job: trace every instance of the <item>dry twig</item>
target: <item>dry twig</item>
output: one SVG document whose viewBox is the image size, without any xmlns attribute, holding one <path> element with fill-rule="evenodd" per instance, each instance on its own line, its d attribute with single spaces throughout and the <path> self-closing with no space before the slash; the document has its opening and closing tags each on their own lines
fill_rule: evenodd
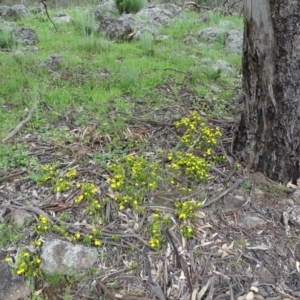
<svg viewBox="0 0 300 300">
<path fill-rule="evenodd" d="M 202 207 L 207 207 L 214 203 L 223 197 L 237 188 L 244 180 L 242 179 L 237 179 L 231 187 L 230 187 L 222 193 L 217 197 L 214 199 L 203 204 Z"/>
<path fill-rule="evenodd" d="M 14 136 L 25 124 L 29 122 L 32 117 L 33 113 L 36 108 L 37 104 L 37 102 L 36 101 L 29 111 L 27 117 L 19 123 L 11 133 L 9 133 L 7 137 L 2 140 L 2 142 L 6 142 Z"/>
</svg>

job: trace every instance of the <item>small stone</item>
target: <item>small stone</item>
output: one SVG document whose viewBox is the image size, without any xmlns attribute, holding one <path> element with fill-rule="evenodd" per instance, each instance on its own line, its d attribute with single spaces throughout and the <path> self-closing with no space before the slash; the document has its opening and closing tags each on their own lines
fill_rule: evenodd
<svg viewBox="0 0 300 300">
<path fill-rule="evenodd" d="M 71 243 L 57 239 L 53 239 L 44 242 L 42 249 L 41 256 L 41 269 L 47 274 L 56 274 L 71 275 L 85 270 L 93 266 L 93 265 L 97 260 L 98 252 L 95 248 L 87 247 L 80 245 L 79 244 L 75 245 Z"/>
<path fill-rule="evenodd" d="M 227 210 L 233 210 L 241 208 L 247 201 L 247 199 L 243 196 L 236 195 L 231 197 L 230 197 L 226 199 L 225 204 L 226 211 Z"/>
<path fill-rule="evenodd" d="M 46 68 L 49 70 L 53 71 L 57 71 L 60 67 L 62 63 L 62 57 L 60 55 L 56 54 L 52 55 L 45 60 L 39 63 L 39 67 Z"/>
<path fill-rule="evenodd" d="M 291 211 L 290 212 L 289 219 L 292 225 L 293 225 L 298 228 L 300 228 L 300 205 L 297 205 L 293 206 Z"/>
<path fill-rule="evenodd" d="M 288 198 L 286 198 L 278 200 L 284 205 L 282 206 L 287 206 L 291 207 L 291 206 L 295 205 L 295 203 L 292 199 Z"/>
<path fill-rule="evenodd" d="M 293 201 L 294 199 L 295 203 L 296 204 L 300 204 L 300 189 L 296 189 L 292 195 L 291 197 Z"/>
<path fill-rule="evenodd" d="M 10 220 L 11 223 L 18 227 L 22 227 L 27 224 L 28 224 L 34 220 L 34 219 L 33 215 L 25 210 L 17 209 L 12 212 Z"/>
<path fill-rule="evenodd" d="M 256 227 L 265 225 L 267 221 L 261 216 L 258 214 L 249 214 L 247 215 L 243 215 L 239 217 L 238 226 L 245 229 L 252 229 Z"/>
</svg>

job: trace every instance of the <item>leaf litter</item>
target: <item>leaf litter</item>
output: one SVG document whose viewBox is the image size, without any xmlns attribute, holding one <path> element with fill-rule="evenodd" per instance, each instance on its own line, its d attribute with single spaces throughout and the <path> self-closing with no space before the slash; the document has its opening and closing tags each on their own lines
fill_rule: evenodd
<svg viewBox="0 0 300 300">
<path fill-rule="evenodd" d="M 135 99 L 134 112 L 118 144 L 124 146 L 116 152 L 107 153 L 107 146 L 115 147 L 113 134 L 97 131 L 99 124 L 95 121 L 84 127 L 77 127 L 72 120 L 76 119 L 74 110 L 60 117 L 55 126 L 63 131 L 65 138 L 43 140 L 36 134 L 26 132 L 15 137 L 14 142 L 26 144 L 28 148 L 28 156 L 33 157 L 41 164 L 56 164 L 59 174 L 66 174 L 68 169 L 74 168 L 77 172 L 76 182 L 93 182 L 97 189 L 96 198 L 101 202 L 105 199 L 102 222 L 95 224 L 92 216 L 88 215 L 85 203 L 75 203 L 74 199 L 80 194 L 75 186 L 63 193 L 54 193 L 50 184 L 37 185 L 25 169 L 15 169 L 0 175 L 0 217 L 2 222 L 9 222 L 10 214 L 16 209 L 26 210 L 34 215 L 36 220 L 42 214 L 53 224 L 60 222 L 72 233 L 90 234 L 95 227 L 100 227 L 102 234 L 102 245 L 99 249 L 99 260 L 94 274 L 86 277 L 72 288 L 72 299 L 90 299 L 90 293 L 99 296 L 104 295 L 108 299 L 239 299 L 300 299 L 299 250 L 299 229 L 289 225 L 282 216 L 288 217 L 287 207 L 281 200 L 289 195 L 273 195 L 271 190 L 263 191 L 262 186 L 269 188 L 273 186 L 259 174 L 244 176 L 228 162 L 217 165 L 210 171 L 208 182 L 197 185 L 189 195 L 180 194 L 177 190 L 170 190 L 162 180 L 158 190 L 148 194 L 144 200 L 145 212 L 141 214 L 131 209 L 118 210 L 114 193 L 111 189 L 107 180 L 111 175 L 107 167 L 119 153 L 135 154 L 142 153 L 153 160 L 163 162 L 165 157 L 160 153 L 176 148 L 180 140 L 173 122 L 188 114 L 187 105 L 171 105 L 141 113 L 142 105 Z M 194 237 L 188 240 L 180 233 L 180 223 L 175 214 L 174 204 L 182 198 L 207 199 L 198 214 L 197 220 L 191 224 L 194 230 Z M 171 226 L 163 232 L 165 240 L 160 251 L 149 247 L 147 235 L 153 212 L 157 209 L 170 217 Z M 210 125 L 220 127 L 223 135 L 221 142 L 214 150 L 220 154 L 231 154 L 230 148 L 237 123 L 233 118 L 208 118 L 204 112 L 198 111 L 202 116 L 207 117 Z M 257 213 L 266 221 L 263 226 L 247 228 L 241 226 L 241 219 L 245 214 L 249 215 Z M 227 210 L 226 203 L 235 195 L 246 197 L 245 205 Z M 24 229 L 30 240 L 34 240 L 35 235 L 32 224 Z M 192 104 L 194 95 L 184 90 L 187 103 Z M 63 221 L 59 218 L 64 211 L 70 215 L 68 221 Z M 43 238 L 62 237 L 52 232 L 47 232 Z M 104 160 L 99 162 L 94 161 L 95 153 Z M 167 89 L 165 93 L 172 97 L 177 97 Z M 9 251 L 11 245 L 7 245 L 1 252 Z M 112 120 L 117 112 L 111 112 Z M 138 143 L 143 143 L 143 148 L 139 147 Z M 135 268 L 130 267 L 137 263 Z"/>
</svg>

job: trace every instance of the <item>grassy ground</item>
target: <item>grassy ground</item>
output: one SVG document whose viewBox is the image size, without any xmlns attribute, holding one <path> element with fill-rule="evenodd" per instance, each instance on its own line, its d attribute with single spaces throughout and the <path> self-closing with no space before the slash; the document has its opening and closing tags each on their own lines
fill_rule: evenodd
<svg viewBox="0 0 300 300">
<path fill-rule="evenodd" d="M 235 78 L 241 70 L 241 57 L 232 55 L 223 50 L 224 39 L 213 44 L 189 45 L 182 43 L 183 38 L 204 28 L 216 25 L 225 20 L 233 22 L 238 28 L 242 28 L 242 20 L 234 16 L 222 16 L 216 12 L 210 12 L 210 21 L 204 24 L 195 23 L 200 14 L 187 12 L 171 26 L 162 29 L 160 33 L 171 36 L 170 40 L 156 41 L 146 35 L 139 41 L 120 43 L 108 40 L 95 31 L 88 36 L 84 28 L 94 24 L 83 11 L 68 9 L 64 10 L 74 18 L 71 24 L 58 25 L 58 33 L 45 17 L 37 16 L 18 22 L 23 26 L 34 28 L 39 38 L 38 51 L 22 53 L 16 52 L 0 52 L 0 70 L 5 76 L 0 76 L 0 140 L 4 139 L 17 124 L 25 118 L 31 108 L 36 105 L 32 118 L 11 141 L 0 143 L 0 170 L 5 176 L 16 171 L 25 173 L 23 177 L 41 185 L 45 183 L 48 189 L 47 195 L 63 192 L 63 187 L 57 184 L 58 176 L 44 168 L 46 162 L 55 170 L 63 170 L 64 176 L 73 170 L 85 177 L 80 167 L 92 162 L 95 170 L 104 169 L 114 195 L 98 200 L 102 208 L 115 197 L 115 213 L 128 207 L 137 213 L 139 221 L 147 209 L 141 204 L 158 190 L 170 191 L 175 180 L 175 189 L 181 188 L 178 198 L 191 199 L 190 195 L 199 190 L 199 178 L 187 173 L 177 173 L 167 168 L 168 162 L 181 159 L 187 153 L 191 152 L 196 158 L 195 166 L 208 150 L 207 163 L 226 163 L 215 159 L 222 155 L 222 150 L 215 151 L 215 143 L 196 150 L 198 136 L 192 135 L 190 143 L 184 143 L 180 137 L 180 123 L 175 131 L 175 123 L 188 116 L 200 129 L 210 130 L 210 119 L 216 120 L 208 136 L 214 132 L 218 118 L 230 115 L 237 87 Z M 167 226 L 168 220 L 154 214 L 143 232 L 153 249 L 161 250 L 165 242 L 162 233 L 154 235 L 155 227 Z M 208 58 L 213 60 L 222 59 L 233 65 L 236 73 L 231 77 L 225 77 L 213 71 L 203 61 Z M 46 69 L 38 67 L 39 62 L 54 54 L 60 54 L 63 59 L 62 66 L 56 71 L 50 72 Z M 0 247 L 10 244 L 15 245 L 25 238 L 11 227 L 7 227 L 0 239 Z M 186 223 L 184 236 L 189 236 L 190 223 L 197 208 L 192 202 L 189 213 L 181 206 L 171 206 L 177 218 L 185 220 L 184 214 L 191 214 Z M 65 288 L 63 299 L 69 299 L 70 286 L 75 285 L 74 280 L 59 278 L 47 279 L 59 289 Z M 37 143 L 55 149 L 57 155 L 48 161 L 35 153 L 34 147 Z M 87 217 L 90 224 L 105 222 L 104 212 L 93 212 Z M 68 212 L 56 215 L 66 221 L 74 221 L 71 214 Z M 189 114 L 192 110 L 203 117 L 200 123 Z M 44 292 L 44 298 L 35 295 L 32 299 L 54 299 Z M 118 186 L 118 176 L 125 175 L 123 183 Z M 88 182 L 78 178 L 73 182 L 70 177 L 69 183 Z M 86 193 L 94 199 L 93 186 Z M 137 200 L 132 196 L 137 190 L 140 194 Z M 137 265 L 128 265 L 131 271 L 136 269 Z M 45 173 L 52 179 L 43 181 Z M 128 154 L 138 159 L 132 161 L 128 158 Z M 174 150 L 181 150 L 180 158 Z M 98 210 L 91 203 L 90 210 Z M 134 178 L 134 170 L 140 175 Z M 50 11 L 52 17 L 56 12 Z M 74 158 L 72 163 L 67 159 Z M 161 199 L 168 198 L 165 194 Z M 31 136 L 35 142 L 30 142 Z"/>
</svg>

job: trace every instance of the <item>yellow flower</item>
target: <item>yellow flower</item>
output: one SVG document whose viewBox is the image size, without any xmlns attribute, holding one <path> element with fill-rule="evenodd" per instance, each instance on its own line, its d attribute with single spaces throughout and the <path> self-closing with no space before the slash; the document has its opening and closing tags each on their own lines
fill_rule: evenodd
<svg viewBox="0 0 300 300">
<path fill-rule="evenodd" d="M 25 272 L 25 270 L 26 269 L 22 268 L 17 270 L 17 274 L 19 275 Z"/>
<path fill-rule="evenodd" d="M 74 235 L 76 239 L 79 239 L 81 235 L 80 234 L 78 231 L 77 233 L 74 234 L 76 235 Z"/>
<path fill-rule="evenodd" d="M 11 262 L 11 258 L 9 257 L 7 257 L 3 260 L 5 260 L 5 262 Z"/>
<path fill-rule="evenodd" d="M 96 246 L 100 246 L 101 244 L 102 243 L 98 240 L 95 240 L 94 243 Z"/>
<path fill-rule="evenodd" d="M 36 246 L 39 246 L 43 243 L 39 240 L 36 240 L 32 243 Z"/>
<path fill-rule="evenodd" d="M 36 263 L 39 264 L 41 263 L 41 260 L 37 257 L 35 260 Z"/>
<path fill-rule="evenodd" d="M 184 213 L 180 213 L 179 218 L 180 219 L 181 219 L 185 220 L 186 218 L 186 214 Z"/>
<path fill-rule="evenodd" d="M 82 201 L 84 197 L 83 195 L 79 195 L 75 200 L 76 203 L 78 203 Z"/>
<path fill-rule="evenodd" d="M 77 175 L 77 171 L 73 169 L 73 170 L 68 171 L 66 175 L 67 178 L 72 178 L 76 176 Z"/>
</svg>

